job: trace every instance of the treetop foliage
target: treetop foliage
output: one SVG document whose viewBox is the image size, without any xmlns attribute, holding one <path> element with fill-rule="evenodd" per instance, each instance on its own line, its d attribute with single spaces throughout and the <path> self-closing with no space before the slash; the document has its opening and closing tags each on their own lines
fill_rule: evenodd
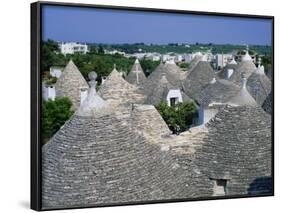
<svg viewBox="0 0 281 213">
<path fill-rule="evenodd" d="M 48 99 L 50 100 L 44 101 L 43 100 L 42 107 L 42 131 L 43 143 L 47 142 L 60 128 L 72 115 L 74 112 L 71 108 L 72 104 L 69 98 L 65 97 L 63 98 L 57 98 L 54 100 Z"/>
<path fill-rule="evenodd" d="M 176 106 L 168 106 L 167 102 L 163 100 L 156 107 L 160 114 L 167 124 L 170 130 L 175 134 L 185 131 L 192 125 L 193 121 L 193 119 L 197 117 L 197 110 L 195 104 L 192 102 L 185 102 L 176 104 Z"/>
</svg>

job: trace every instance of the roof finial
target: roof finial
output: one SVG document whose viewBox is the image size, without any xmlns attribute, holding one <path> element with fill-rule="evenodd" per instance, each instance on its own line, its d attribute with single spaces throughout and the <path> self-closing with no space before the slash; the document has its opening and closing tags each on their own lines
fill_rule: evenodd
<svg viewBox="0 0 281 213">
<path fill-rule="evenodd" d="M 242 61 L 252 61 L 252 58 L 249 54 L 249 48 L 247 44 L 246 46 L 246 51 L 245 55 L 242 56 Z"/>
<path fill-rule="evenodd" d="M 115 62 L 113 66 L 114 70 L 116 70 L 116 66 Z"/>
</svg>

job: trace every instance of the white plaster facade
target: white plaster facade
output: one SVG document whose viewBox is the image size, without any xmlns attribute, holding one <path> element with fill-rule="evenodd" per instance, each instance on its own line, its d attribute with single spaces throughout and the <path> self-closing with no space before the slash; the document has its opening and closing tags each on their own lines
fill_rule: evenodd
<svg viewBox="0 0 281 213">
<path fill-rule="evenodd" d="M 85 88 L 81 87 L 80 90 L 80 105 L 82 105 L 82 104 L 87 97 L 88 95 L 88 88 Z"/>
<path fill-rule="evenodd" d="M 186 63 L 190 63 L 191 62 L 193 58 L 193 54 L 184 54 L 184 59 Z"/>
<path fill-rule="evenodd" d="M 43 100 L 46 100 L 44 101 L 51 99 L 51 100 L 55 100 L 56 95 L 55 86 L 53 85 L 47 85 L 43 84 L 42 87 L 42 96 Z"/>
<path fill-rule="evenodd" d="M 215 116 L 218 112 L 219 110 L 216 108 L 210 108 L 205 106 L 204 108 L 204 106 L 200 106 L 199 111 L 198 109 L 199 114 L 199 118 L 198 119 L 199 125 L 203 125 L 207 123 L 211 118 L 215 117 Z"/>
<path fill-rule="evenodd" d="M 179 89 L 171 89 L 173 90 L 169 90 L 169 91 L 166 98 L 168 105 L 168 106 L 172 106 L 173 104 L 182 103 L 183 101 L 181 93 Z"/>
<path fill-rule="evenodd" d="M 231 54 L 216 54 L 215 56 L 215 60 L 216 68 L 222 67 L 221 68 L 225 66 L 233 57 Z"/>
</svg>

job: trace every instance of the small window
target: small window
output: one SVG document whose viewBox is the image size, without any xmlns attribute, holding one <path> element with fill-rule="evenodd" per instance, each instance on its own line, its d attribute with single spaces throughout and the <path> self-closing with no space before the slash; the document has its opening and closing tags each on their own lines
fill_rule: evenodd
<svg viewBox="0 0 281 213">
<path fill-rule="evenodd" d="M 215 179 L 214 182 L 213 195 L 216 196 L 222 196 L 226 195 L 226 190 L 227 180 L 225 179 Z"/>
<path fill-rule="evenodd" d="M 170 106 L 175 106 L 177 102 L 177 98 L 173 97 L 174 98 L 170 98 Z"/>
</svg>

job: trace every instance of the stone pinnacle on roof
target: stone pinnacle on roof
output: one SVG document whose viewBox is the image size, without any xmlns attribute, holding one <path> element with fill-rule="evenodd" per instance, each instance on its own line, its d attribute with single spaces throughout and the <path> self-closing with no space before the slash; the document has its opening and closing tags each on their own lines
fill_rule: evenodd
<svg viewBox="0 0 281 213">
<path fill-rule="evenodd" d="M 60 77 L 57 81 L 55 86 L 56 90 L 56 93 L 57 97 L 68 97 L 71 101 L 75 110 L 78 108 L 80 104 L 80 89 L 83 88 L 89 88 L 88 84 L 84 78 L 79 70 L 73 62 L 74 61 L 70 60 L 64 69 Z"/>
<path fill-rule="evenodd" d="M 255 100 L 248 91 L 246 86 L 247 84 L 247 80 L 245 76 L 246 75 L 242 75 L 242 79 L 241 81 L 242 83 L 241 88 L 238 94 L 231 99 L 228 103 L 229 105 L 240 106 L 257 106 L 257 102 Z"/>
<path fill-rule="evenodd" d="M 91 81 L 89 83 L 91 87 L 90 88 L 88 92 L 88 94 L 86 98 L 78 109 L 77 113 L 75 114 L 82 116 L 95 116 L 95 117 L 103 115 L 109 111 L 109 107 L 107 103 L 96 93 L 96 75 L 89 73 L 89 77 Z"/>
<path fill-rule="evenodd" d="M 245 55 L 242 56 L 242 61 L 252 61 L 252 59 L 250 55 L 249 54 L 248 50 L 247 50 Z"/>
<path fill-rule="evenodd" d="M 259 56 L 258 61 L 258 66 L 256 70 L 255 69 L 255 73 L 263 75 L 265 75 L 264 68 L 263 64 L 262 66 L 261 63 L 261 59 Z"/>
</svg>

